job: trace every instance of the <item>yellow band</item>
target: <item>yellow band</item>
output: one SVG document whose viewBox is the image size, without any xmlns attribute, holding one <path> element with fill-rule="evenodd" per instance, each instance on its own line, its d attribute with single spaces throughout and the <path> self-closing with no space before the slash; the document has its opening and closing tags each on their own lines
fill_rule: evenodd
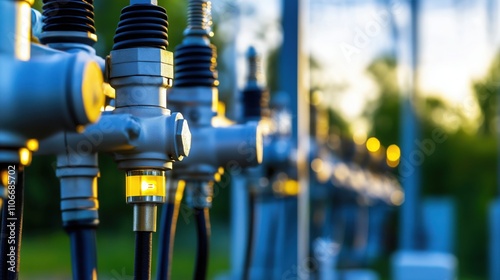
<svg viewBox="0 0 500 280">
<path fill-rule="evenodd" d="M 143 172 L 139 171 L 135 171 L 132 173 L 127 173 L 126 180 L 126 197 L 149 196 L 157 196 L 166 197 L 166 185 L 164 171 L 149 172 L 145 169 Z M 162 175 L 154 175 L 150 173 L 157 173 Z"/>
</svg>

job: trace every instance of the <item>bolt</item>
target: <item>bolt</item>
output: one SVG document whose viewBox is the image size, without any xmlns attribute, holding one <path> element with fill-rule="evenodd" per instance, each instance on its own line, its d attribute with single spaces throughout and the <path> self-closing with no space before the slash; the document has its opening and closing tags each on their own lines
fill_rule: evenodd
<svg viewBox="0 0 500 280">
<path fill-rule="evenodd" d="M 178 119 L 177 121 L 176 119 L 175 140 L 176 155 L 179 160 L 180 160 L 189 155 L 190 150 L 191 146 L 191 134 L 189 129 L 188 122 L 184 119 Z"/>
<path fill-rule="evenodd" d="M 141 130 L 141 126 L 139 122 L 133 119 L 128 119 L 126 125 L 126 130 L 129 135 L 130 138 L 133 139 L 137 138 L 140 134 Z"/>
</svg>

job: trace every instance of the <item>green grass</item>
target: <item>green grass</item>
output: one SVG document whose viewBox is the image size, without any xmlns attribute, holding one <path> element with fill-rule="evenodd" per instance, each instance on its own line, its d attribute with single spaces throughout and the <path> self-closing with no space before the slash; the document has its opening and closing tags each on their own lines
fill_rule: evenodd
<svg viewBox="0 0 500 280">
<path fill-rule="evenodd" d="M 20 274 L 20 279 L 68 279 L 71 274 L 69 251 L 69 242 L 63 232 L 59 234 L 35 235 L 23 237 L 22 244 Z"/>
<path fill-rule="evenodd" d="M 23 238 L 21 261 L 21 280 L 64 280 L 71 279 L 71 272 L 69 240 L 62 230 L 55 233 L 45 234 L 35 234 L 31 232 Z M 108 229 L 98 232 L 98 246 L 99 280 L 133 280 L 133 265 L 134 235 L 132 231 L 124 229 L 113 232 Z M 172 279 L 192 279 L 196 244 L 194 222 L 187 224 L 180 218 L 177 231 L 174 256 L 172 267 Z M 209 266 L 209 279 L 213 279 L 229 270 L 229 232 L 227 227 L 216 224 L 212 228 L 212 239 L 211 254 Z M 373 269 L 380 273 L 380 279 L 390 279 L 390 263 L 388 257 L 382 259 L 374 265 Z M 462 274 L 457 278 L 463 280 L 482 280 L 485 278 L 476 275 Z M 153 265 L 153 274 L 156 270 L 156 240 L 154 240 Z"/>
<path fill-rule="evenodd" d="M 22 243 L 20 280 L 48 280 L 71 279 L 71 269 L 69 245 L 69 240 L 63 231 L 55 233 L 45 234 L 32 234 L 24 236 Z M 133 280 L 134 232 L 124 230 L 117 230 L 116 232 L 108 231 L 98 232 L 98 261 L 99 279 L 120 280 Z M 172 265 L 172 279 L 192 279 L 192 273 L 194 264 L 196 241 L 194 223 L 187 224 L 180 220 L 174 250 L 174 259 Z M 227 241 L 229 239 L 227 227 L 216 226 L 213 227 L 211 254 L 209 265 L 209 279 L 228 271 L 229 267 L 229 245 Z M 153 276 L 156 269 L 156 239 L 154 239 L 153 266 Z"/>
</svg>

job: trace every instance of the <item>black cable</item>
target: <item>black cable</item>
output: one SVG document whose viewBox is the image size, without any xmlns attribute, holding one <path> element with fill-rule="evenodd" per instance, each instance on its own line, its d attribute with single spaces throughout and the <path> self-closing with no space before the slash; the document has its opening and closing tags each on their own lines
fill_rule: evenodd
<svg viewBox="0 0 500 280">
<path fill-rule="evenodd" d="M 140 231 L 136 231 L 135 250 L 134 275 L 134 280 L 151 280 L 151 270 L 152 248 L 152 232 Z"/>
<path fill-rule="evenodd" d="M 24 192 L 24 174 L 23 167 L 17 164 L 5 166 L 3 170 L 7 172 L 8 179 L 7 180 L 8 196 L 3 205 L 2 216 L 1 241 L 0 246 L 0 267 L 1 275 L 0 279 L 5 280 L 17 280 L 19 272 L 20 256 L 22 233 L 23 212 Z"/>
<path fill-rule="evenodd" d="M 252 262 L 254 242 L 255 212 L 256 209 L 255 204 L 255 195 L 250 191 L 248 199 L 248 220 L 247 241 L 245 251 L 245 256 L 243 270 L 243 279 L 246 280 L 251 279 L 250 274 L 250 270 Z"/>
<path fill-rule="evenodd" d="M 67 231 L 70 239 L 73 280 L 82 280 L 97 279 L 97 263 L 96 240 L 96 228 L 75 228 Z"/>
<path fill-rule="evenodd" d="M 207 275 L 209 251 L 210 228 L 209 209 L 207 208 L 194 208 L 194 212 L 196 221 L 197 229 L 197 240 L 198 240 L 196 261 L 194 279 L 197 280 L 205 280 Z"/>
<path fill-rule="evenodd" d="M 157 280 L 169 280 L 171 271 L 171 264 L 173 253 L 174 242 L 175 238 L 176 226 L 178 215 L 180 203 L 176 202 L 169 202 L 163 205 L 160 223 L 159 252 L 158 257 Z"/>
</svg>

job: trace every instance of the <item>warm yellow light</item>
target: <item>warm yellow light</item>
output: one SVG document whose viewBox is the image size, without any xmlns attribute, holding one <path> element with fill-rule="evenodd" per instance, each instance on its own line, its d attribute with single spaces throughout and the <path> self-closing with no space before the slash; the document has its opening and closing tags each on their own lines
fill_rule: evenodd
<svg viewBox="0 0 500 280">
<path fill-rule="evenodd" d="M 377 138 L 373 137 L 370 137 L 366 142 L 366 147 L 368 150 L 369 151 L 374 153 L 378 151 L 380 148 L 380 142 Z"/>
<path fill-rule="evenodd" d="M 367 135 L 365 131 L 361 130 L 357 130 L 353 135 L 353 141 L 358 145 L 363 145 L 365 142 L 367 138 Z"/>
<path fill-rule="evenodd" d="M 108 97 L 112 99 L 115 99 L 116 95 L 115 89 L 109 84 L 107 83 L 103 83 L 103 94 Z"/>
<path fill-rule="evenodd" d="M 298 194 L 299 192 L 299 186 L 297 181 L 289 179 L 283 181 L 281 180 L 274 181 L 273 185 L 272 186 L 274 192 L 282 195 L 289 196 L 294 196 Z"/>
<path fill-rule="evenodd" d="M 299 192 L 299 185 L 297 181 L 293 180 L 287 180 L 284 185 L 283 191 L 285 195 L 288 195 L 293 196 L 298 194 Z"/>
<path fill-rule="evenodd" d="M 8 171 L 6 170 L 1 170 L 0 177 L 2 186 L 8 186 L 8 176 L 9 178 Z"/>
<path fill-rule="evenodd" d="M 31 27 L 31 7 L 28 2 L 15 2 L 16 8 L 16 13 L 17 13 L 14 17 L 16 20 L 15 30 L 10 32 L 14 32 L 10 35 L 13 41 L 14 45 L 14 53 L 17 59 L 23 61 L 27 61 L 30 59 L 31 41 L 31 36 L 30 34 L 31 30 L 30 25 Z"/>
<path fill-rule="evenodd" d="M 26 166 L 30 164 L 31 162 L 32 157 L 31 151 L 26 148 L 21 148 L 19 151 L 20 160 L 20 164 Z"/>
<path fill-rule="evenodd" d="M 322 100 L 321 91 L 320 91 L 317 90 L 312 93 L 311 99 L 310 101 L 312 105 L 317 106 L 321 104 Z"/>
<path fill-rule="evenodd" d="M 213 103 L 214 105 L 212 109 L 217 112 L 216 116 L 212 118 L 211 122 L 212 126 L 217 127 L 226 127 L 231 125 L 235 122 L 229 119 L 225 116 L 226 107 L 224 103 L 222 102 L 218 102 L 216 97 L 212 98 L 216 101 L 212 101 L 212 105 Z M 216 96 L 216 94 L 213 95 Z"/>
<path fill-rule="evenodd" d="M 116 108 L 110 105 L 106 105 L 106 107 L 102 108 L 101 111 L 112 111 Z"/>
<path fill-rule="evenodd" d="M 224 167 L 221 166 L 219 167 L 217 172 L 222 175 L 224 174 Z"/>
<path fill-rule="evenodd" d="M 321 171 L 316 174 L 317 180 L 321 183 L 325 183 L 331 178 L 332 174 L 332 169 L 328 162 L 327 161 L 323 161 L 322 164 Z"/>
<path fill-rule="evenodd" d="M 221 180 L 221 174 L 217 173 L 215 173 L 214 176 L 214 181 L 216 182 L 220 182 Z"/>
<path fill-rule="evenodd" d="M 225 116 L 226 112 L 226 106 L 224 102 L 218 100 L 218 97 L 219 96 L 214 94 L 213 96 L 212 105 L 215 106 L 215 107 L 217 113 L 217 115 Z M 215 99 L 216 97 L 217 99 Z"/>
<path fill-rule="evenodd" d="M 156 183 L 153 181 L 142 181 L 141 185 L 142 191 L 143 193 L 150 192 L 154 191 L 156 188 Z"/>
<path fill-rule="evenodd" d="M 186 183 L 184 180 L 179 180 L 178 183 L 177 187 L 177 191 L 175 195 L 175 201 L 180 202 L 182 201 L 184 190 Z"/>
<path fill-rule="evenodd" d="M 76 130 L 77 133 L 83 133 L 85 130 L 85 126 L 81 125 L 77 125 L 75 130 Z"/>
<path fill-rule="evenodd" d="M 87 119 L 92 123 L 96 122 L 100 117 L 101 113 L 101 109 L 105 103 L 105 96 L 103 93 L 103 74 L 99 65 L 95 62 L 91 62 L 86 65 L 84 70 L 82 84 L 81 89 L 83 104 Z"/>
<path fill-rule="evenodd" d="M 340 183 L 344 183 L 347 178 L 349 177 L 351 172 L 350 171 L 348 167 L 344 164 L 337 164 L 334 168 L 334 169 L 333 173 L 335 177 Z"/>
<path fill-rule="evenodd" d="M 38 150 L 39 146 L 39 144 L 37 140 L 35 139 L 29 139 L 26 143 L 26 145 L 29 150 L 34 152 Z"/>
<path fill-rule="evenodd" d="M 166 197 L 166 188 L 164 172 L 155 170 L 143 170 L 139 171 L 128 171 L 126 178 L 126 197 L 149 196 L 157 196 Z"/>
<path fill-rule="evenodd" d="M 311 167 L 314 172 L 318 173 L 322 171 L 324 167 L 324 165 L 323 161 L 319 158 L 315 158 L 311 163 Z"/>
<path fill-rule="evenodd" d="M 260 127 L 258 125 L 256 128 L 256 139 L 255 143 L 256 155 L 257 162 L 258 164 L 262 163 L 263 156 L 264 150 L 264 137 Z"/>
<path fill-rule="evenodd" d="M 399 161 L 400 157 L 400 149 L 397 145 L 393 144 L 387 148 L 386 155 L 387 159 L 392 162 Z"/>
<path fill-rule="evenodd" d="M 319 109 L 316 115 L 316 129 L 315 133 L 318 140 L 324 141 L 328 139 L 329 135 L 329 114 L 327 110 L 323 110 Z"/>
<path fill-rule="evenodd" d="M 386 160 L 386 164 L 390 167 L 392 168 L 396 168 L 399 165 L 400 161 L 399 159 L 395 161 L 392 161 L 387 158 Z"/>
<path fill-rule="evenodd" d="M 391 194 L 390 199 L 391 203 L 397 206 L 401 205 L 404 201 L 404 193 L 398 189 Z"/>
<path fill-rule="evenodd" d="M 272 133 L 273 127 L 273 123 L 271 119 L 266 117 L 265 117 L 260 120 L 259 119 L 258 125 L 263 135 L 268 135 Z"/>
</svg>

